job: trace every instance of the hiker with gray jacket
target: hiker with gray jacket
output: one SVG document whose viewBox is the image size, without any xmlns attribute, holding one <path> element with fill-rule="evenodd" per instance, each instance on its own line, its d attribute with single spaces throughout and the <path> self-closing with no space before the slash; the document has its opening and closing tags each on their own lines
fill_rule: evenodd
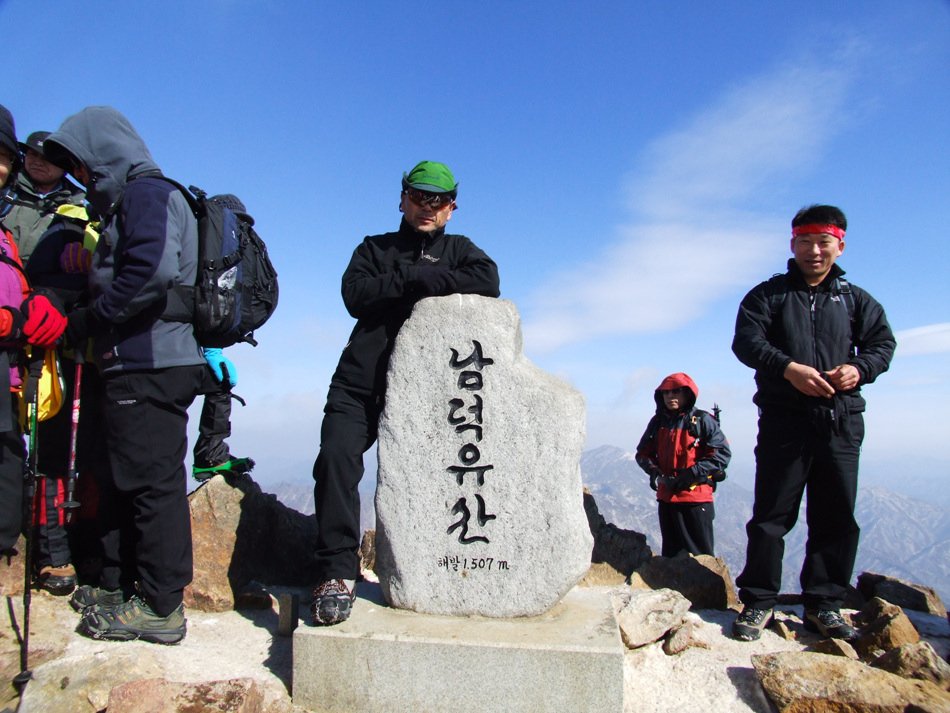
<svg viewBox="0 0 950 713">
<path fill-rule="evenodd" d="M 216 388 L 195 338 L 192 323 L 162 319 L 168 294 L 177 284 L 195 284 L 199 229 L 187 200 L 174 185 L 163 179 L 144 141 L 126 118 L 112 107 L 89 107 L 69 117 L 44 143 L 44 154 L 53 162 L 70 166 L 70 173 L 86 188 L 88 200 L 101 217 L 101 235 L 91 259 L 89 279 L 91 303 L 70 313 L 66 341 L 75 346 L 90 338 L 104 387 L 100 410 L 109 467 L 99 483 L 100 498 L 97 516 L 105 558 L 99 587 L 83 586 L 73 594 L 73 606 L 83 611 L 81 630 L 92 638 L 175 643 L 185 637 L 186 627 L 182 602 L 184 588 L 192 579 L 192 548 L 185 465 L 187 409 L 197 394 Z"/>
</svg>

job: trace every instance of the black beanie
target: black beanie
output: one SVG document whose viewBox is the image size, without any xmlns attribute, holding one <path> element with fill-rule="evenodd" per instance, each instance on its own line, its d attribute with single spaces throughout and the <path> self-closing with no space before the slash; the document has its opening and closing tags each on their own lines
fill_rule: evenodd
<svg viewBox="0 0 950 713">
<path fill-rule="evenodd" d="M 4 106 L 0 105 L 0 144 L 10 149 L 14 156 L 15 160 L 19 158 L 19 149 L 16 137 L 14 120 L 12 114 Z"/>
</svg>

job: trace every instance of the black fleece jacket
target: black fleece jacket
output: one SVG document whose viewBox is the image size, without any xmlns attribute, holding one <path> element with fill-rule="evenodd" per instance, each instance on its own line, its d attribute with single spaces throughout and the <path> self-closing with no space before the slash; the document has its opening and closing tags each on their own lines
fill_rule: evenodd
<svg viewBox="0 0 950 713">
<path fill-rule="evenodd" d="M 419 291 L 418 273 L 421 267 L 436 265 L 448 269 L 456 284 L 449 292 L 499 297 L 498 266 L 466 236 L 445 234 L 441 229 L 432 233 L 417 231 L 403 220 L 397 232 L 366 237 L 356 249 L 342 279 L 342 296 L 348 312 L 358 320 L 345 347 L 330 386 L 344 387 L 364 394 L 382 394 L 385 389 L 385 377 L 395 337 L 410 314 L 415 303 L 427 295 Z"/>
<path fill-rule="evenodd" d="M 851 412 L 863 412 L 866 403 L 860 393 L 860 384 L 870 383 L 887 370 L 894 353 L 896 342 L 881 305 L 867 292 L 851 283 L 854 306 L 853 324 L 850 318 L 847 304 L 848 296 L 838 290 L 838 278 L 845 273 L 837 264 L 818 286 L 809 286 L 794 260 L 790 258 L 785 279 L 785 298 L 773 298 L 776 283 L 769 281 L 760 283 L 747 294 L 740 304 L 732 349 L 741 362 L 756 370 L 757 392 L 753 400 L 760 407 L 773 406 L 809 410 L 819 407 L 835 408 L 839 403 Z M 859 386 L 850 391 L 837 394 L 833 399 L 807 396 L 796 390 L 782 375 L 791 361 L 810 366 L 823 373 L 843 364 L 853 364 L 860 373 Z"/>
</svg>

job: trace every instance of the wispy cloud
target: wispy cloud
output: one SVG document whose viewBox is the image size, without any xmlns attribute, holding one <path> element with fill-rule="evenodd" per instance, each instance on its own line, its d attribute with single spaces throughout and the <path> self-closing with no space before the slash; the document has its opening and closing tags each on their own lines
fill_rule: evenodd
<svg viewBox="0 0 950 713">
<path fill-rule="evenodd" d="M 732 89 L 682 127 L 658 138 L 646 150 L 640 167 L 628 182 L 629 204 L 634 218 L 617 229 L 618 239 L 593 259 L 555 276 L 540 287 L 526 303 L 525 339 L 532 349 L 542 352 L 604 336 L 673 330 L 702 315 L 718 297 L 759 279 L 763 262 L 775 259 L 775 218 L 754 208 L 756 195 L 771 187 L 777 176 L 799 176 L 841 126 L 838 113 L 845 104 L 851 76 L 846 63 L 831 67 L 806 64 L 781 68 Z"/>
<path fill-rule="evenodd" d="M 896 332 L 897 346 L 897 355 L 903 357 L 950 352 L 950 323 L 940 323 Z"/>
</svg>

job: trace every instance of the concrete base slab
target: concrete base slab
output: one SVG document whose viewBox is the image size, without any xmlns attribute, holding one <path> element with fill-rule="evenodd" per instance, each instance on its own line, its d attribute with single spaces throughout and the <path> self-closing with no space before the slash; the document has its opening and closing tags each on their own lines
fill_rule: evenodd
<svg viewBox="0 0 950 713">
<path fill-rule="evenodd" d="M 562 711 L 623 712 L 623 679 L 624 649 L 608 592 L 603 589 L 574 588 L 550 611 L 538 617 L 512 619 L 466 618 L 427 615 L 386 607 L 378 584 L 360 583 L 350 620 L 332 627 L 300 626 L 293 635 L 293 703 L 315 713 L 420 713 L 453 710 L 477 712 L 531 713 Z"/>
</svg>

